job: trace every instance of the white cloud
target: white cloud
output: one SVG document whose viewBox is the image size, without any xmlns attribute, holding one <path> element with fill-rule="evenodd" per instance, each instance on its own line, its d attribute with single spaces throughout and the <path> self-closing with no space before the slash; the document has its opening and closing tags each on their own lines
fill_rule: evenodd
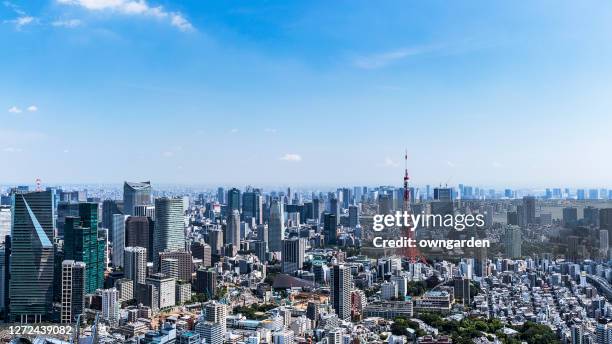
<svg viewBox="0 0 612 344">
<path fill-rule="evenodd" d="M 233 133 L 238 133 L 239 131 L 240 130 L 236 128 L 232 128 L 230 131 L 230 133 L 235 134 Z"/>
<path fill-rule="evenodd" d="M 13 106 L 7 110 L 9 111 L 7 112 L 17 114 L 22 112 L 22 109 L 21 109 L 16 106 Z"/>
<path fill-rule="evenodd" d="M 31 112 L 35 112 L 38 111 L 38 107 L 34 105 L 32 105 L 28 107 L 27 110 L 27 111 Z"/>
<path fill-rule="evenodd" d="M 455 163 L 454 163 L 450 161 L 446 161 L 447 166 L 451 167 L 451 168 L 456 166 Z"/>
<path fill-rule="evenodd" d="M 300 156 L 301 155 L 288 153 L 279 158 L 281 159 L 280 160 L 295 162 L 298 162 L 302 160 L 302 157 Z"/>
<path fill-rule="evenodd" d="M 385 157 L 384 161 L 382 165 L 382 166 L 389 167 L 398 167 L 399 165 L 399 163 L 395 161 L 388 157 Z"/>
<path fill-rule="evenodd" d="M 420 46 L 395 50 L 369 55 L 357 57 L 354 61 L 354 65 L 363 69 L 375 69 L 384 67 L 392 63 L 409 57 L 431 52 L 438 49 L 438 46 L 428 45 Z"/>
<path fill-rule="evenodd" d="M 140 15 L 152 17 L 169 21 L 170 24 L 182 31 L 190 31 L 195 30 L 193 26 L 180 12 L 168 12 L 161 6 L 155 6 L 148 4 L 146 0 L 57 0 L 58 3 L 62 4 L 79 6 L 91 11 L 113 11 L 121 14 L 130 15 Z"/>
<path fill-rule="evenodd" d="M 24 15 L 12 20 L 5 20 L 4 23 L 13 24 L 17 30 L 19 30 L 23 27 L 27 25 L 31 24 L 35 22 L 35 18 L 31 16 Z"/>
<path fill-rule="evenodd" d="M 263 130 L 267 133 L 276 133 L 277 131 L 276 129 L 272 128 L 267 128 Z"/>
<path fill-rule="evenodd" d="M 80 26 L 82 23 L 82 21 L 78 19 L 69 19 L 65 20 L 61 20 L 53 21 L 50 25 L 57 27 L 74 28 Z"/>
</svg>

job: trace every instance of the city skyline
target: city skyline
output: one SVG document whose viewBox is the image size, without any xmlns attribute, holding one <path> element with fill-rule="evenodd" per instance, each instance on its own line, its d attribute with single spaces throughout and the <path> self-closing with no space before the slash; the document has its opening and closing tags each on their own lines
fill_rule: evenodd
<svg viewBox="0 0 612 344">
<path fill-rule="evenodd" d="M 74 182 L 101 183 L 152 179 L 161 183 L 322 185 L 337 184 L 395 184 L 402 171 L 403 149 L 408 148 L 410 179 L 419 185 L 470 184 L 517 187 L 543 187 L 555 185 L 582 187 L 606 186 L 612 162 L 602 158 L 612 142 L 607 129 L 612 122 L 608 113 L 612 48 L 607 44 L 612 36 L 611 4 L 602 2 L 595 6 L 564 2 L 541 1 L 528 6 L 477 1 L 466 3 L 326 3 L 256 4 L 245 2 L 219 5 L 214 3 L 163 1 L 52 0 L 26 4 L 7 1 L 0 5 L 0 44 L 7 53 L 0 57 L 4 81 L 0 85 L 0 158 L 7 167 L 0 172 L 1 183 L 31 183 L 38 177 L 49 183 Z"/>
</svg>

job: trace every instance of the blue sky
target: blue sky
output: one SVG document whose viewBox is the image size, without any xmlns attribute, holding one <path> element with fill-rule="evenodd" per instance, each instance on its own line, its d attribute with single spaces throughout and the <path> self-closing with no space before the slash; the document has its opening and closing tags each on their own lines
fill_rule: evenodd
<svg viewBox="0 0 612 344">
<path fill-rule="evenodd" d="M 496 186 L 536 187 L 549 186 L 610 186 L 612 127 L 612 3 L 605 1 L 534 1 L 530 2 L 472 1 L 289 1 L 45 0 L 3 2 L 0 8 L 0 152 L 0 182 L 33 182 L 38 176 L 44 182 L 119 182 L 126 179 L 201 184 L 401 184 L 403 150 L 408 146 L 412 179 L 416 184 L 463 183 Z"/>
</svg>

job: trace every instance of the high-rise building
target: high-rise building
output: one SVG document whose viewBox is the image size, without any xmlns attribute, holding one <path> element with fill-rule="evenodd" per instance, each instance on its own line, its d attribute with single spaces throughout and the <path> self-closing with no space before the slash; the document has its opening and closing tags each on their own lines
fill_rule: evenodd
<svg viewBox="0 0 612 344">
<path fill-rule="evenodd" d="M 227 203 L 226 202 L 225 197 L 225 191 L 223 187 L 219 187 L 217 191 L 217 199 L 218 203 L 223 204 Z"/>
<path fill-rule="evenodd" d="M 94 291 L 103 287 L 105 266 L 106 268 L 105 255 L 106 243 L 104 239 L 99 239 L 98 234 L 98 203 L 79 203 L 79 217 L 74 217 L 70 216 L 65 218 L 64 243 L 64 259 L 79 261 L 85 263 L 86 267 L 86 293 L 93 293 Z"/>
<path fill-rule="evenodd" d="M 125 181 L 124 186 L 123 193 L 124 209 L 123 213 L 127 215 L 134 215 L 134 207 L 138 205 L 146 205 L 151 204 L 151 190 L 152 190 L 150 181 L 142 182 L 129 182 Z"/>
<path fill-rule="evenodd" d="M 262 211 L 263 205 L 262 201 L 263 199 L 261 195 L 258 191 L 248 191 L 243 194 L 242 209 L 242 217 L 245 221 L 249 221 L 249 219 L 255 219 L 255 224 L 259 225 L 263 223 L 263 215 Z"/>
<path fill-rule="evenodd" d="M 149 261 L 153 261 L 152 253 L 153 251 L 153 244 L 154 222 L 150 217 L 140 216 L 129 216 L 125 221 L 125 247 L 142 247 L 147 249 L 147 253 L 148 255 L 146 259 Z"/>
<path fill-rule="evenodd" d="M 108 229 L 112 228 L 113 215 L 118 214 L 123 214 L 119 206 L 123 206 L 122 202 L 119 202 L 115 200 L 104 200 L 102 204 L 102 225 L 101 223 L 102 228 L 108 228 Z M 109 239 L 111 240 L 114 238 L 110 235 Z"/>
<path fill-rule="evenodd" d="M 578 218 L 577 215 L 577 208 L 573 207 L 565 207 L 567 208 L 563 208 L 562 212 L 563 226 L 567 228 L 572 228 L 576 226 Z"/>
<path fill-rule="evenodd" d="M 607 258 L 607 254 L 609 249 L 609 232 L 607 229 L 603 229 L 599 231 L 599 245 L 600 255 L 605 258 Z"/>
<path fill-rule="evenodd" d="M 534 196 L 525 196 L 522 201 L 523 201 L 524 222 L 526 225 L 535 224 L 536 222 L 536 200 Z"/>
<path fill-rule="evenodd" d="M 146 284 L 153 286 L 153 290 L 155 294 L 153 296 L 154 303 L 153 305 L 153 309 L 159 310 L 164 308 L 171 307 L 176 305 L 176 298 L 175 300 L 176 292 L 176 279 L 168 277 L 161 273 L 156 273 L 158 274 L 153 274 L 146 279 Z"/>
<path fill-rule="evenodd" d="M 210 267 L 212 264 L 211 258 L 212 250 L 211 246 L 209 244 L 199 241 L 194 241 L 191 245 L 191 254 L 193 258 L 202 260 L 202 265 L 205 267 Z"/>
<path fill-rule="evenodd" d="M 221 324 L 207 321 L 203 321 L 197 323 L 195 330 L 200 336 L 206 344 L 221 344 L 224 342 L 224 338 L 225 332 L 222 328 Z"/>
<path fill-rule="evenodd" d="M 50 191 L 43 192 L 13 193 L 13 225 L 11 233 L 12 249 L 11 255 L 9 296 L 10 300 L 10 317 L 12 321 L 25 322 L 39 322 L 50 317 L 52 308 L 54 264 L 54 240 L 52 195 Z"/>
<path fill-rule="evenodd" d="M 348 224 L 350 228 L 356 228 L 359 223 L 359 207 L 355 205 L 350 205 L 348 208 L 349 211 Z"/>
<path fill-rule="evenodd" d="M 224 242 L 225 246 L 231 245 L 232 249 L 232 252 L 226 252 L 226 256 L 235 256 L 240 248 L 240 211 L 233 209 L 228 217 L 225 229 L 224 238 Z"/>
<path fill-rule="evenodd" d="M 337 224 L 336 215 L 332 213 L 323 213 L 323 233 L 325 237 L 325 242 L 329 245 L 337 245 Z"/>
<path fill-rule="evenodd" d="M 282 241 L 285 237 L 285 233 L 284 212 L 282 203 L 277 199 L 272 199 L 270 206 L 270 210 L 268 230 L 269 240 L 268 245 L 270 252 L 280 252 L 282 248 Z"/>
<path fill-rule="evenodd" d="M 608 235 L 609 240 L 611 240 L 611 245 L 612 243 L 612 208 L 604 208 L 599 210 L 599 226 L 601 230 L 608 230 L 609 234 Z"/>
<path fill-rule="evenodd" d="M 112 217 L 112 224 L 111 228 L 112 238 L 112 265 L 116 267 L 123 267 L 123 251 L 125 247 L 125 224 L 126 220 L 129 216 L 121 214 L 114 214 Z"/>
<path fill-rule="evenodd" d="M 227 329 L 226 323 L 227 321 L 227 315 L 228 313 L 227 306 L 216 301 L 208 301 L 204 306 L 203 314 L 206 321 L 218 324 L 221 326 L 222 333 L 224 336 Z"/>
<path fill-rule="evenodd" d="M 241 203 L 240 205 L 241 198 L 240 194 L 241 194 L 240 190 L 236 189 L 237 188 L 233 188 L 229 190 L 228 191 L 227 195 L 228 199 L 227 201 L 228 209 L 228 213 L 232 214 L 231 213 L 235 210 L 238 210 L 240 213 L 241 207 Z"/>
<path fill-rule="evenodd" d="M 146 279 L 147 269 L 146 265 L 147 263 L 147 250 L 142 247 L 126 247 L 124 250 L 124 269 L 125 277 L 133 281 L 134 281 L 134 287 L 136 288 L 138 284 L 144 284 Z"/>
<path fill-rule="evenodd" d="M 305 248 L 306 244 L 304 239 L 300 238 L 294 238 L 290 239 L 281 241 L 283 247 L 281 256 L 282 264 L 282 272 L 288 274 L 292 274 L 297 271 L 303 268 L 304 260 Z"/>
<path fill-rule="evenodd" d="M 119 295 L 117 289 L 113 287 L 113 288 L 101 290 L 102 302 L 102 315 L 103 319 L 109 322 L 113 325 L 117 325 L 119 320 L 120 312 Z"/>
<path fill-rule="evenodd" d="M 258 240 L 254 242 L 254 251 L 260 262 L 266 262 L 268 257 L 267 256 L 268 249 L 267 242 Z"/>
<path fill-rule="evenodd" d="M 185 250 L 185 238 L 183 212 L 183 202 L 181 198 L 163 198 L 155 199 L 155 212 L 156 216 L 153 243 L 153 248 L 154 252 L 153 257 L 154 269 L 158 270 L 159 264 L 159 253 L 164 251 Z"/>
<path fill-rule="evenodd" d="M 350 267 L 343 265 L 334 265 L 331 270 L 331 303 L 336 313 L 340 319 L 348 321 L 350 320 L 351 306 L 351 297 L 350 297 L 352 285 L 352 279 Z"/>
<path fill-rule="evenodd" d="M 462 277 L 454 277 L 454 296 L 456 300 L 460 300 L 464 305 L 469 306 L 471 302 L 470 287 L 470 279 Z"/>
<path fill-rule="evenodd" d="M 6 236 L 10 234 L 12 220 L 11 211 L 11 207 L 9 206 L 0 206 L 0 244 L 3 244 Z"/>
<path fill-rule="evenodd" d="M 505 252 L 507 258 L 521 258 L 522 254 L 522 243 L 521 228 L 517 226 L 508 225 L 505 230 L 504 240 Z"/>
<path fill-rule="evenodd" d="M 69 324 L 76 320 L 77 316 L 83 313 L 84 308 L 85 286 L 85 276 L 86 268 L 84 262 L 76 262 L 73 260 L 63 260 L 62 265 L 61 302 L 61 323 L 67 323 Z"/>
<path fill-rule="evenodd" d="M 159 252 L 159 257 L 160 261 L 167 259 L 172 259 L 176 260 L 176 270 L 177 275 L 176 276 L 177 280 L 181 280 L 187 282 L 191 282 L 193 269 L 193 262 L 191 253 L 183 250 L 174 250 L 176 251 L 171 251 Z"/>
<path fill-rule="evenodd" d="M 200 293 L 204 293 L 211 300 L 214 296 L 216 291 L 217 281 L 217 275 L 215 270 L 211 268 L 200 267 L 196 272 L 196 292 Z"/>
<path fill-rule="evenodd" d="M 148 217 L 155 221 L 155 206 L 153 205 L 136 205 L 134 208 L 133 216 L 139 216 Z"/>
</svg>

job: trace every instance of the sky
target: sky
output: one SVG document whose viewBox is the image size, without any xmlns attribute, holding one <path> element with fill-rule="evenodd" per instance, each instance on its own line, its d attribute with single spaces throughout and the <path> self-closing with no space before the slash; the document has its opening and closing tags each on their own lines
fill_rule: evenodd
<svg viewBox="0 0 612 344">
<path fill-rule="evenodd" d="M 0 3 L 0 183 L 33 183 L 37 177 L 44 183 L 118 183 L 124 180 L 151 180 L 158 183 L 264 185 L 401 185 L 406 150 L 411 181 L 417 185 L 467 184 L 497 187 L 612 187 L 610 149 L 612 145 L 612 2 L 606 1 L 272 1 L 66 0 L 12 1 Z"/>
</svg>

